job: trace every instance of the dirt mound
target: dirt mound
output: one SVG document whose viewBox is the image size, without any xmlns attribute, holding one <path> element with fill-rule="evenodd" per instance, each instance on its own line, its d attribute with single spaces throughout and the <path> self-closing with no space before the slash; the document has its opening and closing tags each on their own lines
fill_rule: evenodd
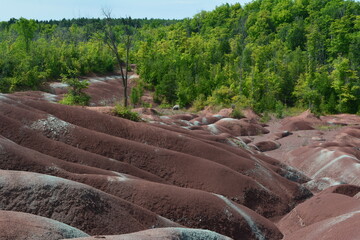
<svg viewBox="0 0 360 240">
<path fill-rule="evenodd" d="M 133 122 L 89 111 L 85 109 L 37 102 L 28 100 L 26 104 L 55 115 L 61 119 L 51 117 L 50 122 L 64 121 L 72 123 L 66 125 L 65 135 L 48 135 L 50 126 L 48 117 L 45 113 L 38 116 L 31 112 L 26 113 L 27 121 L 35 121 L 35 131 L 53 139 L 79 149 L 95 154 L 125 162 L 159 177 L 172 184 L 189 187 L 221 194 L 231 198 L 238 199 L 237 202 L 248 206 L 262 214 L 272 214 L 284 210 L 288 207 L 280 201 L 271 202 L 282 207 L 268 208 L 260 205 L 270 203 L 262 197 L 258 198 L 265 203 L 250 203 L 242 197 L 245 191 L 252 195 L 254 190 L 246 190 L 254 187 L 256 194 L 275 195 L 270 198 L 289 200 L 299 193 L 299 188 L 291 183 L 286 182 L 266 166 L 262 165 L 261 161 L 255 163 L 268 174 L 264 176 L 259 175 L 254 169 L 254 160 L 250 158 L 250 154 L 240 148 L 228 147 L 223 144 L 211 141 L 202 135 L 190 135 L 188 131 L 184 134 L 172 131 L 162 131 L 156 127 L 152 127 L 147 124 Z M 234 177 L 248 180 L 241 180 L 242 184 L 235 190 L 230 186 L 233 184 L 219 186 L 219 182 L 224 181 L 233 182 Z M 279 182 L 275 187 L 270 184 L 269 180 L 264 177 L 270 175 Z M 229 172 L 225 178 L 220 176 L 222 171 Z M 282 186 L 292 190 L 284 193 Z M 269 209 L 274 213 L 265 213 L 265 209 Z M 106 121 L 106 125 L 96 123 Z M 18 119 L 17 113 L 11 116 Z M 265 186 L 269 191 L 264 190 L 261 186 Z M 210 172 L 219 172 L 211 176 Z M 215 175 L 222 179 L 216 180 Z M 206 174 L 202 169 L 208 169 Z M 44 122 L 47 127 L 43 127 Z"/>
<path fill-rule="evenodd" d="M 133 111 L 138 113 L 141 114 L 154 116 L 155 115 L 159 115 L 159 114 L 155 109 L 151 108 L 136 108 L 131 111 Z"/>
<path fill-rule="evenodd" d="M 232 108 L 224 108 L 226 109 L 221 109 L 218 113 L 214 114 L 217 115 L 221 116 L 225 118 L 229 118 L 230 117 L 233 110 Z"/>
<path fill-rule="evenodd" d="M 341 185 L 333 186 L 325 190 L 323 193 L 333 193 L 342 194 L 351 197 L 353 197 L 360 192 L 360 186 L 356 186 L 352 185 L 343 184 Z"/>
<path fill-rule="evenodd" d="M 357 212 L 348 213 L 316 223 L 309 226 L 285 237 L 284 240 L 295 240 L 299 239 L 320 240 L 336 240 L 341 239 L 348 240 L 357 239 L 360 234 L 360 231 L 358 227 L 358 224 L 360 220 L 360 211 L 355 211 Z"/>
<path fill-rule="evenodd" d="M 283 130 L 290 131 L 308 130 L 313 130 L 313 124 L 310 122 L 305 120 L 299 119 L 297 120 L 292 120 L 284 123 L 283 127 L 282 128 Z"/>
<path fill-rule="evenodd" d="M 15 96 L 19 96 L 19 97 L 31 99 L 36 100 L 42 100 L 50 102 L 58 102 L 62 97 L 58 95 L 53 94 L 40 91 L 25 91 L 23 92 L 18 92 L 14 93 Z"/>
<path fill-rule="evenodd" d="M 273 134 L 272 133 L 272 137 L 274 140 L 278 140 L 281 139 L 285 137 L 287 137 L 293 134 L 294 133 L 292 133 L 288 131 L 280 131 L 282 132 L 277 132 Z"/>
<path fill-rule="evenodd" d="M 198 117 L 197 117 L 189 121 L 193 124 L 197 126 L 203 125 L 207 125 L 212 124 L 218 121 L 223 117 L 219 116 L 205 116 L 201 117 L 202 116 Z"/>
<path fill-rule="evenodd" d="M 342 183 L 334 179 L 328 177 L 324 177 L 322 178 L 316 178 L 303 184 L 306 188 L 310 190 L 311 192 L 316 193 L 320 192 L 328 188 L 342 184 Z"/>
<path fill-rule="evenodd" d="M 243 110 L 242 111 L 243 115 L 244 113 L 245 118 L 249 119 L 251 121 L 256 121 L 256 122 L 260 121 L 261 117 L 257 114 L 251 109 L 245 109 Z"/>
<path fill-rule="evenodd" d="M 338 114 L 339 115 L 320 116 L 321 120 L 330 124 L 335 125 L 359 125 L 360 123 L 360 116 L 351 114 Z"/>
<path fill-rule="evenodd" d="M 0 239 L 17 239 L 40 240 L 56 240 L 66 238 L 73 238 L 88 237 L 89 235 L 77 229 L 70 226 L 54 220 L 30 214 L 18 212 L 10 211 L 0 211 Z"/>
<path fill-rule="evenodd" d="M 270 151 L 276 149 L 280 147 L 280 144 L 278 142 L 272 141 L 260 141 L 262 142 L 258 142 L 254 144 L 257 148 L 258 149 L 262 152 Z"/>
<path fill-rule="evenodd" d="M 345 236 L 349 236 L 347 232 L 350 224 L 353 228 L 355 226 L 349 221 L 344 220 L 350 219 L 353 221 L 358 221 L 360 214 L 360 202 L 353 198 L 341 194 L 327 193 L 321 193 L 294 208 L 293 210 L 280 221 L 278 225 L 279 227 L 285 235 L 285 239 L 341 239 L 330 235 L 320 235 L 328 232 L 330 230 L 338 237 L 340 232 Z M 357 231 L 350 231 L 350 235 L 357 233 Z M 332 231 L 334 228 L 341 232 Z M 331 237 L 329 238 L 324 238 L 324 236 Z"/>
<path fill-rule="evenodd" d="M 93 186 L 106 192 L 124 199 L 183 225 L 194 228 L 199 228 L 208 229 L 237 239 L 241 236 L 242 238 L 249 239 L 255 238 L 257 230 L 268 239 L 280 239 L 282 235 L 270 221 L 260 216 L 251 210 L 235 203 L 223 196 L 197 190 L 177 187 L 169 185 L 154 183 L 128 177 L 120 179 L 119 177 L 93 177 L 85 176 L 83 177 L 77 177 L 77 181 Z M 106 184 L 111 178 L 112 184 Z"/>
<path fill-rule="evenodd" d="M 209 240 L 232 240 L 225 236 L 206 230 L 197 229 L 175 228 L 159 228 L 157 229 L 153 229 L 139 232 L 135 233 L 115 236 L 100 236 L 80 238 L 74 240 L 96 240 L 100 238 L 110 240 L 136 240 L 140 239 L 145 240 L 154 240 L 152 239 L 161 240 Z"/>
<path fill-rule="evenodd" d="M 313 179 L 328 178 L 335 180 L 335 182 L 351 184 L 360 186 L 360 179 L 353 176 L 359 176 L 360 170 L 358 166 L 360 154 L 357 143 L 359 142 L 360 130 L 356 128 L 346 128 L 338 131 L 333 142 L 329 142 L 324 144 L 319 144 L 315 143 L 309 146 L 303 147 L 288 153 L 286 157 L 286 162 L 290 165 L 299 169 Z"/>
<path fill-rule="evenodd" d="M 321 124 L 325 124 L 323 122 L 308 110 L 297 116 L 291 117 L 290 117 L 283 119 L 282 124 L 282 130 L 289 131 L 309 130 L 313 130 L 315 125 Z"/>
<path fill-rule="evenodd" d="M 87 107 L 85 108 L 93 111 L 97 111 L 97 112 L 111 115 L 115 115 L 113 113 L 114 107 L 106 106 L 102 107 Z"/>
<path fill-rule="evenodd" d="M 270 131 L 266 129 L 259 124 L 255 123 L 251 123 L 247 120 L 243 119 L 239 120 L 230 118 L 224 118 L 215 123 L 216 127 L 220 126 L 225 128 L 229 130 L 233 136 L 251 136 L 270 133 L 268 132 Z"/>
<path fill-rule="evenodd" d="M 200 116 L 196 115 L 197 114 L 175 114 L 177 115 L 173 115 L 169 117 L 176 120 L 182 120 L 189 121 Z"/>
<path fill-rule="evenodd" d="M 281 239 L 281 234 L 273 223 L 261 216 L 273 217 L 285 214 L 295 205 L 311 195 L 307 190 L 286 176 L 291 176 L 294 172 L 274 159 L 265 159 L 239 146 L 240 139 L 236 140 L 232 135 L 214 135 L 202 129 L 211 125 L 206 125 L 197 130 L 189 130 L 173 125 L 156 125 L 145 123 L 137 123 L 80 107 L 65 106 L 13 95 L 0 95 L 0 169 L 23 171 L 19 174 L 9 171 L 2 171 L 1 209 L 22 211 L 39 215 L 63 222 L 91 234 L 119 234 L 147 229 L 154 226 L 161 227 L 182 225 L 195 228 L 206 228 L 234 238 L 257 239 L 257 234 L 272 239 Z M 171 121 L 186 121 L 195 116 L 185 115 L 167 119 Z M 167 221 L 165 217 L 178 224 Z"/>
<path fill-rule="evenodd" d="M 0 190 L 0 205 L 2 210 L 16 211 L 20 211 L 38 215 L 56 220 L 77 228 L 90 234 L 119 234 L 132 232 L 147 229 L 151 227 L 165 227 L 180 226 L 151 212 L 123 200 L 107 194 L 83 184 L 47 175 L 27 172 L 7 171 L 1 170 L 0 184 L 2 187 Z"/>
</svg>

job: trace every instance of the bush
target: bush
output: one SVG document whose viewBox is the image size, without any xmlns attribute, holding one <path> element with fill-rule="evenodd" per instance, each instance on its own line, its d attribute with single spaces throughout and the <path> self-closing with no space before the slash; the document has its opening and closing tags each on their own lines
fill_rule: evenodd
<svg viewBox="0 0 360 240">
<path fill-rule="evenodd" d="M 91 97 L 84 93 L 83 93 L 79 95 L 67 94 L 65 94 L 63 99 L 59 102 L 62 104 L 67 105 L 78 105 L 85 106 L 89 105 L 90 98 Z"/>
<path fill-rule="evenodd" d="M 195 111 L 200 111 L 204 109 L 206 105 L 206 98 L 204 94 L 200 94 L 193 102 L 192 107 Z"/>
<path fill-rule="evenodd" d="M 118 103 L 115 107 L 113 112 L 116 116 L 127 119 L 132 121 L 139 122 L 141 119 L 138 113 L 134 112 L 133 113 L 129 107 L 125 107 L 119 104 Z"/>
<path fill-rule="evenodd" d="M 76 78 L 69 78 L 64 75 L 62 81 L 62 82 L 67 84 L 69 85 L 68 90 L 68 92 L 60 102 L 61 104 L 70 105 L 80 105 L 84 106 L 89 105 L 90 100 L 90 96 L 83 92 L 83 90 L 87 88 L 89 84 L 90 83 L 86 80 L 81 81 L 80 79 Z"/>
<path fill-rule="evenodd" d="M 275 107 L 275 111 L 277 119 L 278 118 L 283 118 L 284 116 L 284 106 L 282 102 L 281 101 L 277 101 Z"/>
<path fill-rule="evenodd" d="M 271 119 L 271 117 L 268 112 L 264 112 L 262 118 L 261 116 L 260 122 L 265 123 L 269 122 Z"/>
<path fill-rule="evenodd" d="M 171 109 L 173 106 L 171 104 L 167 103 L 163 103 L 157 107 L 161 108 L 159 109 Z"/>
<path fill-rule="evenodd" d="M 244 116 L 242 112 L 239 108 L 236 107 L 236 109 L 235 107 L 230 115 L 230 117 L 237 119 L 245 118 L 244 117 Z"/>
<path fill-rule="evenodd" d="M 226 86 L 221 86 L 221 87 L 213 91 L 211 96 L 208 97 L 207 101 L 207 105 L 221 105 L 219 104 L 226 105 L 230 105 L 232 102 L 232 98 L 237 95 L 235 93 L 233 90 Z"/>
</svg>

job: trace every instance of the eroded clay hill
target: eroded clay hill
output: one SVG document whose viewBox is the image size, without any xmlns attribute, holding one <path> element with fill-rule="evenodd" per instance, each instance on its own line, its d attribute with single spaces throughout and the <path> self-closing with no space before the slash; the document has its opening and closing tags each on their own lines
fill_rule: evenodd
<svg viewBox="0 0 360 240">
<path fill-rule="evenodd" d="M 348 228 L 359 219 L 359 180 L 358 175 L 360 130 L 355 116 L 349 124 L 344 116 L 339 121 L 348 125 L 321 135 L 311 132 L 320 123 L 330 124 L 328 119 L 318 119 L 306 113 L 298 117 L 268 126 L 260 123 L 257 115 L 250 111 L 245 112 L 246 117 L 240 120 L 229 118 L 230 109 L 219 113 L 181 114 L 160 117 L 155 110 L 137 109 L 148 122 L 136 123 L 86 108 L 65 106 L 53 103 L 40 92 L 9 95 L 0 94 L 0 208 L 4 217 L 0 219 L 3 239 L 24 239 L 24 235 L 32 239 L 42 239 L 46 235 L 51 239 L 94 239 L 100 237 L 104 239 L 281 239 L 300 239 L 301 234 L 318 237 L 325 236 L 319 229 Z M 20 225 L 29 221 L 35 222 L 18 231 L 10 228 L 12 222 Z M 332 210 L 330 204 L 335 201 L 340 204 Z M 298 143 L 307 139 L 307 145 Z"/>
</svg>

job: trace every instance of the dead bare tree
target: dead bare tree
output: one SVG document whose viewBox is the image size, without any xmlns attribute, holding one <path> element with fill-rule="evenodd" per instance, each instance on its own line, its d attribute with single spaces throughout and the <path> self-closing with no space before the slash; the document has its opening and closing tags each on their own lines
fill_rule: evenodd
<svg viewBox="0 0 360 240">
<path fill-rule="evenodd" d="M 113 22 L 114 22 L 111 16 L 111 10 L 102 9 L 102 12 L 105 18 L 105 25 L 103 28 L 104 33 L 103 35 L 103 39 L 105 43 L 109 48 L 114 55 L 116 59 L 118 65 L 120 69 L 121 76 L 124 89 L 123 91 L 124 95 L 124 106 L 127 107 L 128 105 L 128 72 L 129 66 L 130 50 L 132 42 L 132 32 L 129 26 L 125 25 L 124 30 L 121 34 L 118 28 L 117 29 Z M 123 60 L 120 55 L 118 47 L 119 43 L 123 43 L 125 47 L 125 59 Z M 124 70 L 125 67 L 125 72 Z"/>
</svg>

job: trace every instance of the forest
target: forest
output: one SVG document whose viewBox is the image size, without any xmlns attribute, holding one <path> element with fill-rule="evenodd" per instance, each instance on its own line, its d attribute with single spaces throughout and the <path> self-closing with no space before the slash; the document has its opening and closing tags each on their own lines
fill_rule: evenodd
<svg viewBox="0 0 360 240">
<path fill-rule="evenodd" d="M 250 107 L 258 112 L 275 111 L 280 108 L 296 106 L 310 109 L 316 113 L 360 113 L 360 2 L 348 0 L 256 0 L 243 6 L 224 4 L 209 12 L 203 11 L 191 18 L 180 20 L 140 19 L 113 19 L 112 23 L 119 37 L 131 34 L 132 41 L 130 55 L 131 63 L 137 64 L 137 70 L 141 77 L 141 86 L 154 91 L 154 101 L 163 104 L 178 104 L 183 107 L 193 107 L 199 110 L 208 105 Z M 109 73 L 116 69 L 116 60 L 103 40 L 105 21 L 101 19 L 79 19 L 56 21 L 38 21 L 20 18 L 0 23 L 0 92 L 9 92 L 27 89 L 39 89 L 48 81 L 58 80 L 70 73 L 81 77 L 91 73 Z M 120 41 L 118 48 L 120 56 L 124 57 L 126 44 Z"/>
</svg>

